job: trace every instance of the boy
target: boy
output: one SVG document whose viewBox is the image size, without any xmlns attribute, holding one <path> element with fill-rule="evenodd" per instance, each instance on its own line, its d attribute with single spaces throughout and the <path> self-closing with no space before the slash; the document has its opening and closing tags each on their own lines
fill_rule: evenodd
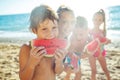
<svg viewBox="0 0 120 80">
<path fill-rule="evenodd" d="M 55 53 L 54 57 L 50 57 L 50 58 L 44 56 L 48 53 L 47 52 L 44 46 L 34 47 L 35 46 L 31 47 L 30 45 L 24 44 L 21 48 L 19 58 L 20 68 L 19 75 L 21 80 L 55 80 L 55 76 L 57 72 L 58 74 L 62 72 L 61 68 L 63 68 L 63 66 L 62 62 L 65 56 L 65 51 L 62 49 L 57 49 L 55 52 Z M 33 9 L 31 13 L 30 20 L 30 28 L 35 35 L 36 35 L 37 39 L 43 40 L 41 39 L 48 40 L 58 37 L 58 29 L 57 18 L 52 9 L 49 7 L 45 5 L 41 5 Z"/>
</svg>

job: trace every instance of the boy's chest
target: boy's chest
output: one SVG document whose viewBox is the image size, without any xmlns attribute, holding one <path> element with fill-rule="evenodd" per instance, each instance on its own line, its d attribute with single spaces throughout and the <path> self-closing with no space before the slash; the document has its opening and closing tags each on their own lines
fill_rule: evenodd
<svg viewBox="0 0 120 80">
<path fill-rule="evenodd" d="M 48 59 L 44 58 L 40 61 L 39 65 L 37 65 L 35 70 L 35 78 L 39 77 L 40 79 L 42 77 L 45 79 L 45 76 L 49 76 L 50 75 L 53 76 L 54 75 L 54 67 L 55 67 L 55 63 L 54 63 L 54 60 L 52 58 L 48 58 Z M 44 77 L 43 77 L 44 76 Z"/>
<path fill-rule="evenodd" d="M 46 57 L 42 59 L 38 65 L 37 68 L 44 69 L 49 68 L 47 69 L 52 68 L 53 68 L 55 63 L 55 62 L 54 58 L 50 57 Z"/>
</svg>

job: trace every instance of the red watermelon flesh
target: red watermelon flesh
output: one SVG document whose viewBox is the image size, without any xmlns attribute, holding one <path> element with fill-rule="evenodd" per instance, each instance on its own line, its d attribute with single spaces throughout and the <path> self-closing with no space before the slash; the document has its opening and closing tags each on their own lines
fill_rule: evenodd
<svg viewBox="0 0 120 80">
<path fill-rule="evenodd" d="M 100 45 L 99 42 L 99 41 L 100 40 L 96 39 L 92 41 L 86 45 L 87 51 L 88 53 L 92 53 L 96 51 Z"/>
<path fill-rule="evenodd" d="M 59 48 L 66 48 L 67 44 L 66 40 L 54 38 L 54 39 L 45 40 L 35 39 L 32 41 L 32 45 L 37 47 L 42 46 L 44 46 L 46 49 L 48 55 L 53 55 L 56 49 Z"/>
<path fill-rule="evenodd" d="M 107 38 L 98 34 L 96 34 L 95 36 L 94 34 L 94 39 L 98 38 L 99 39 L 101 43 L 105 43 L 107 40 Z"/>
<path fill-rule="evenodd" d="M 104 37 L 100 37 L 99 39 L 101 43 L 105 43 L 107 40 L 108 39 Z"/>
</svg>

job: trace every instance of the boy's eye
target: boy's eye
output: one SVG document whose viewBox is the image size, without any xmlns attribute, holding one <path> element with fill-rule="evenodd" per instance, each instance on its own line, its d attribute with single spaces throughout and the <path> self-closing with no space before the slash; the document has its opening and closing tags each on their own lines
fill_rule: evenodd
<svg viewBox="0 0 120 80">
<path fill-rule="evenodd" d="M 43 28 L 42 30 L 47 30 L 47 28 Z"/>
<path fill-rule="evenodd" d="M 53 29 L 56 29 L 58 27 L 54 26 Z"/>
</svg>

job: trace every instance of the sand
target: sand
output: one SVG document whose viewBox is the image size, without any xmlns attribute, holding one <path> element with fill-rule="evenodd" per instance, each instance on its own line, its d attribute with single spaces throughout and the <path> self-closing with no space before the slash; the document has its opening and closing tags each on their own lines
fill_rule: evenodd
<svg viewBox="0 0 120 80">
<path fill-rule="evenodd" d="M 4 41 L 3 39 L 0 39 L 0 80 L 20 80 L 19 77 L 19 73 L 18 75 L 19 69 L 19 59 L 18 55 L 19 57 L 19 52 L 20 48 L 23 43 L 27 43 L 26 42 L 25 40 L 19 40 L 15 39 L 14 41 L 14 39 L 10 40 L 8 39 Z M 111 76 L 111 80 L 120 80 L 120 40 L 117 40 L 115 41 L 110 44 L 106 46 L 107 54 L 106 56 L 107 66 Z M 88 61 L 88 59 L 83 59 L 81 64 L 82 70 L 82 79 L 80 80 L 90 80 L 91 71 Z M 106 80 L 106 78 L 103 71 L 102 70 L 99 63 L 97 61 L 97 80 Z M 64 78 L 65 74 L 64 72 L 59 76 L 57 76 L 56 80 L 62 80 Z M 74 76 L 74 74 L 71 75 L 71 80 Z"/>
</svg>

